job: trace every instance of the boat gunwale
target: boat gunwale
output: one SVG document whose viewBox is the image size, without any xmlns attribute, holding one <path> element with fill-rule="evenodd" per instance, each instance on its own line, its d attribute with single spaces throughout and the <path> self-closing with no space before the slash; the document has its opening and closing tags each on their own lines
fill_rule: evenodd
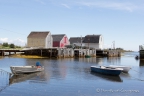
<svg viewBox="0 0 144 96">
<path fill-rule="evenodd" d="M 113 65 L 109 65 L 109 67 L 116 67 L 114 68 L 118 67 L 121 68 L 119 67 L 124 68 L 130 68 L 131 70 L 131 67 L 129 66 L 123 66 L 125 65 L 121 66 Z"/>
<path fill-rule="evenodd" d="M 114 68 L 102 66 L 104 68 L 101 68 L 101 66 L 91 66 L 92 69 L 92 67 L 95 68 L 101 69 L 104 70 L 102 69 L 107 70 L 117 70 L 122 71 L 124 69 L 120 68 Z"/>
</svg>

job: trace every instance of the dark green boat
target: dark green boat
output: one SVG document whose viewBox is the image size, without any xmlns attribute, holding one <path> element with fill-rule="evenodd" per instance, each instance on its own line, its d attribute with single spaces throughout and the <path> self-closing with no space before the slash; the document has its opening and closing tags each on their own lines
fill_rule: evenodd
<svg viewBox="0 0 144 96">
<path fill-rule="evenodd" d="M 85 54 L 85 58 L 90 58 L 92 56 L 86 55 Z"/>
</svg>

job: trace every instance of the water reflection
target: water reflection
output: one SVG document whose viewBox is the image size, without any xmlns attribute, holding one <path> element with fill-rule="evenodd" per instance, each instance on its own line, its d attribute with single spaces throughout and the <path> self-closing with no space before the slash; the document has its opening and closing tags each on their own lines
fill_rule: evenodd
<svg viewBox="0 0 144 96">
<path fill-rule="evenodd" d="M 107 60 L 108 63 L 115 64 L 120 64 L 121 62 L 121 57 L 108 57 Z"/>
<path fill-rule="evenodd" d="M 100 65 L 101 64 L 107 59 L 105 58 L 96 58 L 96 63 Z"/>
<path fill-rule="evenodd" d="M 125 78 L 130 79 L 131 77 L 132 76 L 128 73 L 121 72 L 120 76 L 123 78 Z"/>
<path fill-rule="evenodd" d="M 8 85 L 9 80 L 8 82 L 10 74 L 0 69 L 0 92 L 6 88 L 7 86 L 8 88 L 9 83 Z"/>
<path fill-rule="evenodd" d="M 4 75 L 3 73 L 0 73 L 0 89 L 3 88 L 7 88 L 1 92 L 0 91 L 0 96 L 48 96 L 46 95 L 55 96 L 96 96 L 100 95 L 102 96 L 111 95 L 115 96 L 116 95 L 123 96 L 130 95 L 134 95 L 132 96 L 138 95 L 143 96 L 143 89 L 144 83 L 137 79 L 143 79 L 144 75 L 139 73 L 144 73 L 144 65 L 143 61 L 137 60 L 137 61 L 132 57 L 122 56 L 121 58 L 117 58 L 113 57 L 109 58 L 99 58 L 95 57 L 89 58 L 75 58 L 53 59 L 40 59 L 12 58 L 8 58 L 0 59 L 1 68 L 9 72 L 10 72 L 10 66 L 17 66 L 34 65 L 38 60 L 42 65 L 45 68 L 44 73 L 37 73 L 20 76 L 13 76 L 9 81 L 9 79 L 8 75 Z M 120 76 L 109 76 L 96 73 L 91 73 L 90 70 L 90 66 L 96 66 L 100 64 L 100 65 L 104 64 L 111 65 L 109 64 L 118 65 L 131 65 L 133 68 L 133 70 L 130 70 L 128 74 L 120 74 Z M 117 89 L 124 88 L 122 89 L 127 90 L 136 89 L 140 91 L 141 92 L 137 93 L 117 92 L 113 94 L 110 93 L 112 92 L 102 92 L 100 93 L 96 92 L 97 87 L 98 88 L 106 89 Z"/>
<path fill-rule="evenodd" d="M 139 52 L 125 52 L 121 54 L 125 55 L 124 56 L 128 57 L 132 57 L 139 56 Z"/>
<path fill-rule="evenodd" d="M 67 73 L 67 66 L 65 60 L 61 59 L 31 59 L 33 60 L 29 59 L 26 59 L 25 64 L 28 65 L 35 65 L 35 62 L 39 61 L 40 62 L 43 67 L 44 65 L 45 71 L 45 73 L 43 77 L 48 81 L 49 79 L 54 78 L 65 78 Z"/>
<path fill-rule="evenodd" d="M 76 58 L 73 60 L 78 61 L 90 63 L 103 64 L 106 60 L 105 56 L 104 58 L 102 57 L 97 58 L 99 57 L 95 58 L 97 57 L 92 57 L 90 58 Z"/>
<path fill-rule="evenodd" d="M 91 72 L 91 74 L 101 78 L 102 79 L 114 82 L 123 82 L 123 80 L 119 77 L 121 76 L 114 76 L 101 74 L 93 72 Z"/>
<path fill-rule="evenodd" d="M 9 85 L 16 83 L 25 82 L 23 81 L 30 80 L 41 81 L 45 82 L 43 81 L 46 81 L 44 77 L 44 72 L 39 72 L 35 73 L 25 74 L 16 75 L 12 75 L 9 80 Z"/>
</svg>

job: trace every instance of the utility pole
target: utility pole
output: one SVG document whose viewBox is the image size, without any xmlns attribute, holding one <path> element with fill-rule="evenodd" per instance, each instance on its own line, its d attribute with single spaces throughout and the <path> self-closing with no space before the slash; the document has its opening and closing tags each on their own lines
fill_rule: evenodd
<svg viewBox="0 0 144 96">
<path fill-rule="evenodd" d="M 112 44 L 112 48 L 115 49 L 115 41 L 113 41 Z"/>
<path fill-rule="evenodd" d="M 115 49 L 115 41 L 113 41 L 113 49 Z"/>
<path fill-rule="evenodd" d="M 88 38 L 88 50 L 89 48 L 89 36 Z"/>
<path fill-rule="evenodd" d="M 82 35 L 81 37 L 81 50 L 82 48 Z"/>
</svg>

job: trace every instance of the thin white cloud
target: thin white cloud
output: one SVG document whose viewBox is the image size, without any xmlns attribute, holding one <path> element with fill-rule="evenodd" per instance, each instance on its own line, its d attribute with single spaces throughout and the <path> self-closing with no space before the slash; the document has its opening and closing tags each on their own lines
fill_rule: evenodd
<svg viewBox="0 0 144 96">
<path fill-rule="evenodd" d="M 71 9 L 69 8 L 71 7 L 66 4 L 60 4 L 63 6 L 69 9 Z"/>
<path fill-rule="evenodd" d="M 78 3 L 84 6 L 91 7 L 105 8 L 108 8 L 116 10 L 125 10 L 131 12 L 139 8 L 138 7 L 138 6 L 135 5 L 131 3 L 125 3 L 127 2 L 122 3 L 116 2 L 80 2 Z"/>
<path fill-rule="evenodd" d="M 3 43 L 4 42 L 8 42 L 8 38 L 0 38 L 0 42 Z"/>
<path fill-rule="evenodd" d="M 7 38 L 0 38 L 0 43 L 6 43 L 11 44 L 11 43 L 16 45 L 19 46 L 25 46 L 26 42 L 23 40 L 19 38 L 12 40 L 11 40 Z"/>
<path fill-rule="evenodd" d="M 47 0 L 46 2 L 45 0 L 45 4 L 47 2 L 51 3 L 50 2 L 55 5 L 57 5 L 57 4 L 65 7 L 70 9 L 72 5 L 72 7 L 74 6 L 79 6 L 77 7 L 82 9 L 84 6 L 95 8 L 102 8 L 114 10 L 122 10 L 132 12 L 136 10 L 144 10 L 144 2 L 140 1 L 136 1 L 132 0 L 133 1 L 129 0 L 121 0 L 123 1 L 119 0 L 120 1 L 116 0 Z M 44 3 L 42 0 L 34 0 L 38 2 Z"/>
<path fill-rule="evenodd" d="M 13 43 L 16 45 L 21 46 L 25 46 L 26 42 L 23 40 L 19 38 L 18 38 L 14 40 L 12 40 L 12 44 Z"/>
</svg>

